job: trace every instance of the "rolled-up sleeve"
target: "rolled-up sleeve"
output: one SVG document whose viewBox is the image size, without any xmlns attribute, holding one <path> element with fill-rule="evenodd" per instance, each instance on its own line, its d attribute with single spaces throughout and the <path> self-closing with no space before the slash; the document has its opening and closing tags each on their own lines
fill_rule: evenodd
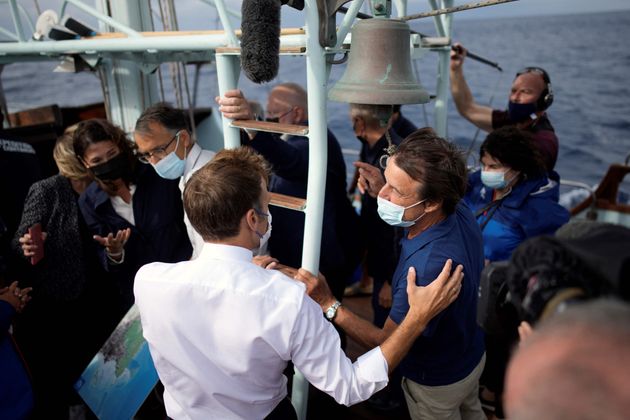
<svg viewBox="0 0 630 420">
<path fill-rule="evenodd" d="M 291 358 L 294 364 L 312 385 L 332 396 L 338 403 L 349 406 L 365 400 L 378 391 L 384 388 L 388 382 L 388 366 L 379 346 L 360 357 L 353 364 L 347 357 L 341 348 L 339 335 L 330 322 L 323 317 L 321 309 L 312 299 L 305 297 L 298 317 L 294 326 L 290 343 Z"/>
</svg>

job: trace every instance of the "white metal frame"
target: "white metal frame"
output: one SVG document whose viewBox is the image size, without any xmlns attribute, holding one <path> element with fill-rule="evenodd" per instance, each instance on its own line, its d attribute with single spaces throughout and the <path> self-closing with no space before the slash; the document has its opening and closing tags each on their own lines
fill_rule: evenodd
<svg viewBox="0 0 630 420">
<path fill-rule="evenodd" d="M 238 45 L 238 40 L 234 32 L 228 15 L 238 15 L 226 9 L 223 0 L 200 0 L 216 7 L 224 29 L 222 33 L 200 35 L 145 37 L 132 27 L 138 28 L 142 26 L 138 19 L 127 19 L 126 24 L 117 19 L 113 19 L 78 0 L 64 0 L 61 16 L 69 3 L 97 18 L 101 23 L 103 29 L 108 26 L 127 34 L 127 38 L 36 42 L 25 40 L 17 0 L 9 0 L 16 33 L 17 42 L 0 43 L 0 64 L 22 61 L 35 61 L 45 59 L 55 59 L 68 54 L 79 54 L 94 62 L 99 59 L 104 59 L 114 75 L 113 68 L 123 66 L 128 72 L 137 65 L 134 61 L 149 61 L 156 63 L 176 59 L 184 59 L 222 47 Z M 319 45 L 319 22 L 316 0 L 305 0 L 306 35 L 281 36 L 281 47 L 306 46 L 306 61 L 309 123 L 309 160 L 306 214 L 302 266 L 314 273 L 318 272 L 319 263 L 327 162 L 327 83 L 330 66 L 326 61 L 327 56 L 339 52 L 364 0 L 353 0 L 337 34 L 338 44 L 333 48 L 325 49 Z M 439 134 L 446 135 L 449 53 L 446 47 L 439 51 L 437 97 L 435 105 L 435 127 Z M 216 57 L 219 91 L 221 95 L 227 90 L 237 88 L 239 75 L 239 56 L 217 53 Z M 141 111 L 142 102 L 131 98 L 136 92 L 119 97 L 121 115 L 111 115 L 114 121 L 128 128 Z M 300 419 L 305 419 L 308 396 L 308 383 L 298 371 L 293 380 L 292 399 Z M 240 143 L 239 129 L 230 126 L 230 121 L 223 118 L 224 147 L 238 147 Z M 433 18 L 440 37 L 451 37 L 451 15 L 441 15 Z M 433 9 L 452 6 L 454 0 L 428 0 Z M 398 16 L 405 15 L 407 8 L 407 0 L 394 0 Z M 143 78 L 135 75 L 128 81 L 133 84 L 143 84 Z M 125 0 L 112 0 L 120 9 L 125 7 Z M 150 95 L 143 98 L 144 102 L 151 99 Z M 121 81 L 111 79 L 112 84 Z"/>
</svg>

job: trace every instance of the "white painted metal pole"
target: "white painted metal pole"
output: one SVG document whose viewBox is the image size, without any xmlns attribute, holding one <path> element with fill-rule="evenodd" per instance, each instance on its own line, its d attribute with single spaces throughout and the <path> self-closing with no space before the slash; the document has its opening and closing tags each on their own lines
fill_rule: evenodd
<svg viewBox="0 0 630 420">
<path fill-rule="evenodd" d="M 320 251 L 327 166 L 327 79 L 325 51 L 319 44 L 319 20 L 316 0 L 306 0 L 305 4 L 307 37 L 306 60 L 309 122 L 309 160 L 307 194 L 307 204 L 305 220 L 304 245 L 302 259 L 302 266 L 316 275 L 319 270 Z M 308 402 L 308 382 L 300 372 L 296 371 L 293 379 L 292 394 L 292 402 L 297 411 L 298 419 L 305 420 Z"/>
<path fill-rule="evenodd" d="M 20 16 L 18 6 L 16 0 L 10 0 L 9 2 L 13 21 L 17 37 L 21 42 L 27 41 L 24 35 Z"/>
<path fill-rule="evenodd" d="M 363 0 L 353 0 L 345 15 L 343 20 L 337 31 L 337 43 L 335 48 L 340 48 L 342 45 L 355 20 L 355 19 L 363 4 Z"/>
<path fill-rule="evenodd" d="M 225 54 L 216 54 L 216 66 L 219 91 L 219 95 L 223 96 L 226 91 L 237 88 L 240 71 L 240 60 L 238 56 Z M 232 120 L 226 118 L 222 115 L 222 123 L 225 148 L 235 148 L 240 146 L 240 129 L 230 126 Z"/>
<path fill-rule="evenodd" d="M 108 93 L 109 97 L 106 102 L 110 105 L 109 115 L 113 123 L 120 126 L 127 132 L 133 131 L 137 119 L 143 110 L 159 100 L 156 75 L 141 73 L 137 63 L 127 60 L 119 60 L 115 59 L 104 60 L 102 64 L 109 89 Z M 148 17 L 148 3 L 143 2 L 135 3 L 124 0 L 108 0 L 106 5 L 104 0 L 97 4 L 105 10 L 110 9 L 114 19 L 139 30 L 151 29 Z M 98 24 L 102 31 L 106 29 L 106 22 L 102 21 Z"/>
<path fill-rule="evenodd" d="M 396 16 L 398 17 L 402 17 L 406 15 L 407 13 L 407 0 L 394 0 L 394 2 L 396 10 Z"/>
<path fill-rule="evenodd" d="M 445 137 L 448 135 L 447 124 L 448 107 L 449 83 L 450 49 L 444 48 L 438 52 L 438 68 L 436 96 L 434 108 L 434 113 L 435 123 L 434 128 L 440 136 Z M 442 37 L 451 37 L 451 26 L 452 14 L 434 16 L 434 19 L 438 35 Z M 434 9 L 441 8 L 452 7 L 454 0 L 441 0 L 439 7 L 436 0 L 430 0 L 431 5 Z"/>
<path fill-rule="evenodd" d="M 214 3 L 216 8 L 225 33 L 228 40 L 228 45 L 235 47 L 239 46 L 239 42 L 234 31 L 231 23 L 223 0 L 215 0 Z"/>
</svg>

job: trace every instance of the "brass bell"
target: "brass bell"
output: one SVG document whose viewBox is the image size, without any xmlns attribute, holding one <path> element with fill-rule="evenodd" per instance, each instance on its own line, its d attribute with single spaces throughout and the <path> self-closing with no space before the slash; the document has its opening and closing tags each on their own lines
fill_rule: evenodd
<svg viewBox="0 0 630 420">
<path fill-rule="evenodd" d="M 399 20 L 374 18 L 360 21 L 352 27 L 352 43 L 346 70 L 342 77 L 328 93 L 328 98 L 334 101 L 350 103 L 384 105 L 423 103 L 429 102 L 430 96 L 415 79 L 412 70 L 410 55 L 410 29 L 407 23 Z"/>
</svg>

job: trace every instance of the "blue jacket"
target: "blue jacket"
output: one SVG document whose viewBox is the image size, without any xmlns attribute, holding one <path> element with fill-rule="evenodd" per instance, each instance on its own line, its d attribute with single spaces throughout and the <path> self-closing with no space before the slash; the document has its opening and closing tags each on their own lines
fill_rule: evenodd
<svg viewBox="0 0 630 420">
<path fill-rule="evenodd" d="M 122 229 L 131 228 L 131 234 L 125 248 L 124 262 L 118 266 L 110 264 L 103 247 L 98 247 L 101 261 L 107 270 L 115 272 L 123 299 L 123 306 L 130 307 L 133 302 L 133 281 L 136 271 L 143 265 L 153 262 L 162 262 L 173 263 L 189 259 L 192 254 L 192 249 L 183 220 L 183 207 L 179 185 L 179 180 L 167 180 L 159 177 L 150 165 L 139 164 L 134 172 L 136 189 L 132 199 L 135 227 L 116 213 L 106 192 L 102 190 L 96 182 L 91 183 L 79 199 L 79 207 L 92 235 L 106 236 Z"/>
<path fill-rule="evenodd" d="M 473 212 L 482 229 L 484 245 L 484 255 L 487 260 L 494 261 L 508 260 L 513 250 L 527 238 L 545 234 L 553 234 L 561 226 L 569 220 L 569 212 L 557 203 L 557 199 L 559 192 L 559 184 L 549 179 L 545 176 L 537 178 L 522 180 L 515 185 L 509 194 L 491 206 L 494 190 L 484 186 L 480 177 L 481 171 L 469 174 L 469 181 L 468 190 L 464 199 Z"/>
<path fill-rule="evenodd" d="M 351 260 L 355 259 L 352 255 L 359 247 L 357 236 L 358 226 L 358 217 L 346 195 L 346 169 L 340 145 L 332 132 L 328 131 L 328 161 L 322 232 L 320 271 L 328 277 L 335 277 L 353 271 L 346 265 L 354 265 Z M 285 141 L 276 135 L 259 132 L 253 140 L 247 143 L 270 162 L 274 173 L 268 189 L 273 192 L 302 198 L 306 198 L 309 156 L 308 137 L 292 136 Z M 305 213 L 273 206 L 271 210 L 273 215 L 272 232 L 269 245 L 271 254 L 282 263 L 295 267 L 301 267 Z M 340 280 L 337 292 L 343 291 L 344 284 Z"/>
<path fill-rule="evenodd" d="M 34 401 L 32 387 L 26 369 L 15 348 L 9 335 L 8 330 L 15 312 L 14 308 L 7 302 L 0 300 L 0 411 L 0 418 L 5 419 L 26 419 L 33 408 Z"/>
</svg>

